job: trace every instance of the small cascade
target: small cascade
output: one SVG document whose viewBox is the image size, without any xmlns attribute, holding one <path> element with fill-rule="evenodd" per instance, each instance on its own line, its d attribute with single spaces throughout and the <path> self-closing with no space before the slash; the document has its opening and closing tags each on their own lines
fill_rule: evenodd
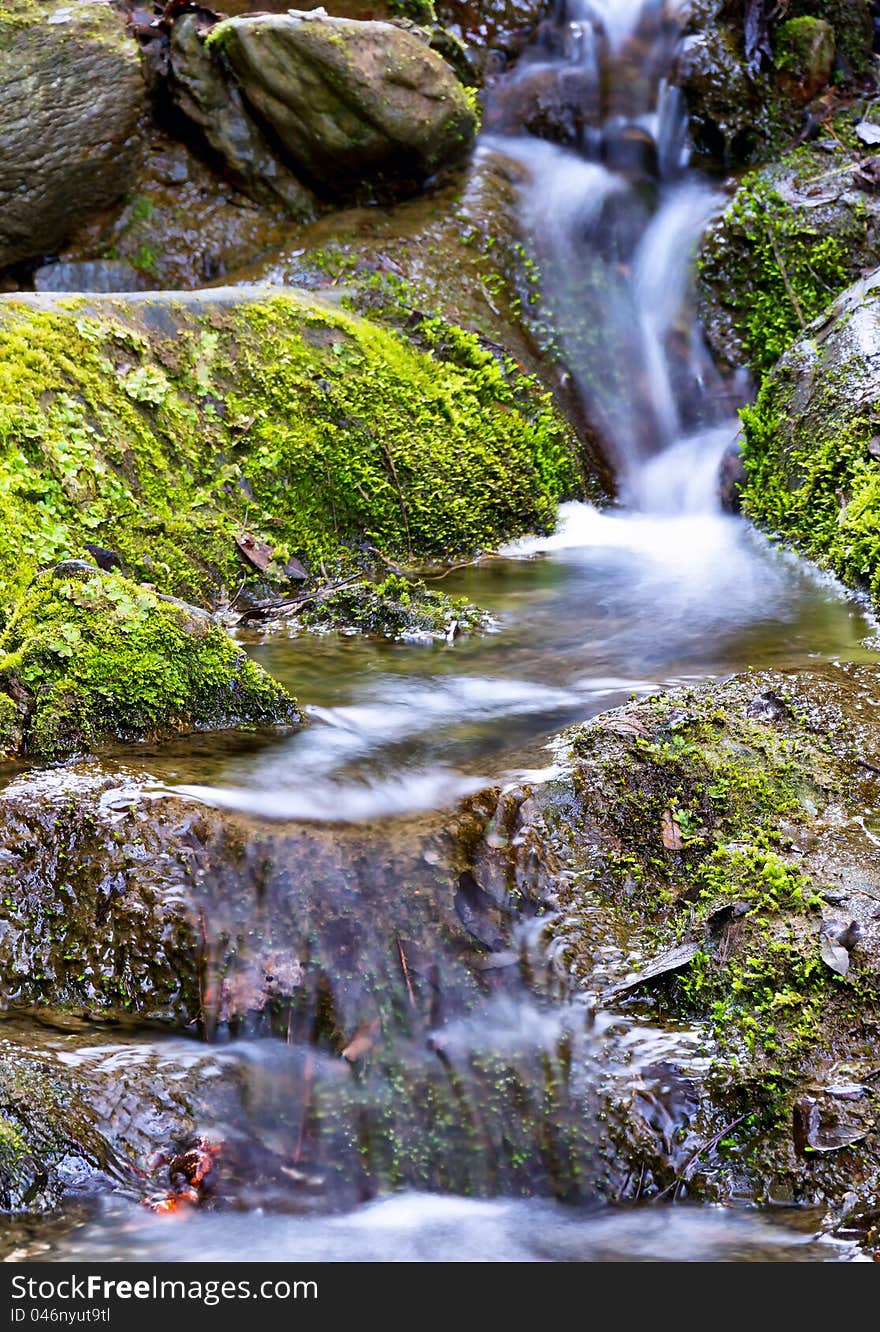
<svg viewBox="0 0 880 1332">
<path fill-rule="evenodd" d="M 667 80 L 685 11 L 673 0 L 571 0 L 508 80 L 500 80 L 488 99 L 487 124 L 493 135 L 486 148 L 513 156 L 527 171 L 521 206 L 525 233 L 530 237 L 542 275 L 540 322 L 575 386 L 616 467 L 621 500 L 629 507 L 668 513 L 717 508 L 714 477 L 721 456 L 736 434 L 728 396 L 705 348 L 693 301 L 691 264 L 700 236 L 721 201 L 711 184 L 687 167 L 686 122 L 679 92 Z"/>
</svg>

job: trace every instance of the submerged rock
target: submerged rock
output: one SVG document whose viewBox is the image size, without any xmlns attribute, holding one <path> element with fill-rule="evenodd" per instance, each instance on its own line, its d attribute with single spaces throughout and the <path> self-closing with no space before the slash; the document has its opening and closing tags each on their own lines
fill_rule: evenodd
<svg viewBox="0 0 880 1332">
<path fill-rule="evenodd" d="M 880 261 L 880 198 L 869 174 L 872 155 L 852 137 L 852 123 L 860 117 L 857 110 L 834 121 L 834 134 L 785 154 L 779 162 L 744 176 L 727 208 L 708 229 L 703 240 L 698 263 L 699 311 L 710 347 L 723 370 L 746 364 L 759 380 L 829 302 L 866 269 Z"/>
<path fill-rule="evenodd" d="M 32 4 L 14 0 L 0 15 L 0 267 L 54 252 L 83 221 L 122 197 L 130 184 L 139 154 L 138 122 L 146 112 L 146 93 L 137 46 L 126 33 L 124 17 L 106 0 L 88 0 L 66 8 L 44 0 Z"/>
<path fill-rule="evenodd" d="M 206 614 L 81 561 L 67 561 L 35 579 L 11 613 L 0 639 L 0 757 L 21 756 L 47 762 L 89 751 L 111 741 L 132 743 L 195 730 L 296 723 L 302 718 L 293 699 L 255 663 Z"/>
<path fill-rule="evenodd" d="M 877 273 L 851 287 L 812 324 L 767 377 L 754 406 L 744 411 L 746 485 L 743 500 L 746 513 L 837 574 L 851 586 L 868 590 L 877 605 L 880 600 L 880 333 L 880 277 Z"/>
<path fill-rule="evenodd" d="M 265 15 L 227 20 L 213 29 L 206 45 L 229 64 L 246 100 L 269 126 L 294 164 L 313 182 L 332 197 L 344 197 L 366 189 L 370 194 L 413 189 L 441 167 L 464 158 L 475 133 L 476 119 L 462 88 L 447 64 L 413 33 L 390 24 L 332 18 L 324 13 L 290 11 L 285 15 Z"/>
</svg>

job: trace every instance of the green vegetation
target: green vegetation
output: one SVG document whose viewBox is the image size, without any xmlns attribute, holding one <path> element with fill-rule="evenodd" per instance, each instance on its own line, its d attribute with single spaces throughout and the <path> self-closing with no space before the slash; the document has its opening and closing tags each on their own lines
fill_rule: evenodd
<svg viewBox="0 0 880 1332">
<path fill-rule="evenodd" d="M 740 338 L 750 367 L 758 380 L 767 373 L 805 327 L 848 285 L 855 275 L 866 242 L 869 224 L 866 208 L 856 204 L 838 213 L 831 228 L 823 211 L 797 205 L 778 191 L 773 175 L 757 171 L 745 177 L 714 235 L 709 240 L 700 261 L 701 280 L 716 288 L 734 331 Z M 807 147 L 786 157 L 787 168 L 796 176 L 803 172 L 803 184 L 819 173 L 816 155 Z"/>
<path fill-rule="evenodd" d="M 18 603 L 0 640 L 0 754 L 22 754 L 44 761 L 57 760 L 113 740 L 134 741 L 197 728 L 271 724 L 300 720 L 297 707 L 282 688 L 248 658 L 208 616 L 159 596 L 119 575 L 70 564 L 39 576 Z"/>
<path fill-rule="evenodd" d="M 415 634 L 444 639 L 450 633 L 474 631 L 486 627 L 488 616 L 465 598 L 453 599 L 439 591 L 428 589 L 423 582 L 392 574 L 381 582 L 357 581 L 311 603 L 297 616 L 300 622 L 310 627 L 351 628 L 396 639 Z"/>
<path fill-rule="evenodd" d="M 7 605 L 39 568 L 81 552 L 84 539 L 118 550 L 132 576 L 203 604 L 238 586 L 245 574 L 236 554 L 235 537 L 244 530 L 272 545 L 278 566 L 294 555 L 308 566 L 339 571 L 367 561 L 358 551 L 368 544 L 401 559 L 444 557 L 492 546 L 510 534 L 552 525 L 557 501 L 578 486 L 570 433 L 534 383 L 513 372 L 469 335 L 428 320 L 421 351 L 396 334 L 347 314 L 291 295 L 227 308 L 208 304 L 193 312 L 166 304 L 75 301 L 47 313 L 7 303 L 0 312 L 0 602 Z"/>
</svg>

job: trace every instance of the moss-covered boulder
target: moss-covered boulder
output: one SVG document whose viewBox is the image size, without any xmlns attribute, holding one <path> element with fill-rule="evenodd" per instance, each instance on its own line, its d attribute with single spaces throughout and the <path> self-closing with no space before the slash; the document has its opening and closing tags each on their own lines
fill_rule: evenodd
<svg viewBox="0 0 880 1332">
<path fill-rule="evenodd" d="M 675 64 L 674 81 L 684 90 L 694 144 L 700 156 L 727 166 L 757 164 L 771 159 L 809 125 L 803 107 L 833 82 L 836 86 L 868 74 L 874 37 L 868 0 L 797 0 L 777 7 L 756 2 L 746 6 L 743 0 L 707 0 L 692 7 Z"/>
<path fill-rule="evenodd" d="M 862 107 L 834 120 L 833 133 L 785 154 L 779 162 L 744 176 L 727 208 L 709 228 L 703 240 L 698 263 L 699 311 L 710 346 L 719 365 L 726 370 L 746 364 L 758 381 L 818 314 L 863 271 L 880 263 L 880 201 L 871 178 L 872 153 L 854 137 L 853 122 L 861 117 Z"/>
<path fill-rule="evenodd" d="M 172 294 L 68 301 L 37 297 L 0 301 L 0 606 L 8 605 L 40 567 L 80 554 L 85 540 L 119 553 L 132 577 L 200 605 L 231 596 L 244 584 L 287 583 L 284 568 L 292 556 L 318 571 L 373 564 L 369 547 L 406 561 L 495 547 L 507 535 L 552 525 L 558 500 L 580 488 L 572 434 L 537 386 L 466 334 L 433 320 L 422 321 L 421 350 L 398 334 L 303 293 L 229 290 L 189 297 Z M 246 551 L 260 550 L 260 573 Z"/>
<path fill-rule="evenodd" d="M 540 312 L 540 267 L 528 248 L 529 236 L 521 214 L 521 191 L 528 187 L 527 169 L 497 143 L 480 146 L 465 171 L 417 199 L 402 202 L 391 208 L 363 207 L 340 210 L 288 232 L 284 244 L 261 261 L 232 276 L 234 281 L 291 285 L 339 296 L 346 307 L 399 328 L 420 347 L 425 345 L 420 332 L 425 316 L 467 329 L 497 356 L 509 357 L 551 391 L 555 404 L 578 432 L 582 492 L 600 500 L 614 488 L 604 451 L 559 353 L 553 330 Z"/>
<path fill-rule="evenodd" d="M 761 524 L 793 544 L 853 586 L 869 590 L 876 603 L 880 600 L 880 313 L 880 278 L 875 274 L 852 287 L 804 333 L 765 380 L 755 405 L 743 411 L 745 483 L 743 502 L 746 512 Z"/>
<path fill-rule="evenodd" d="M 476 130 L 476 116 L 451 68 L 415 33 L 391 24 L 333 18 L 321 11 L 290 11 L 284 15 L 247 16 L 228 20 L 213 28 L 206 42 L 212 54 L 228 63 L 247 103 L 255 109 L 304 177 L 334 198 L 366 190 L 370 194 L 412 190 L 441 167 L 464 158 Z"/>
<path fill-rule="evenodd" d="M 459 635 L 487 629 L 492 618 L 466 598 L 451 598 L 439 590 L 430 588 L 421 580 L 393 574 L 380 581 L 356 580 L 326 593 L 318 592 L 291 609 L 298 622 L 310 628 L 338 628 L 412 642 L 451 641 Z"/>
<path fill-rule="evenodd" d="M 880 1011 L 880 885 L 873 834 L 880 738 L 875 721 L 878 669 L 873 666 L 830 667 L 793 675 L 751 675 L 636 702 L 565 733 L 555 750 L 562 774 L 542 787 L 507 793 L 492 815 L 493 845 L 506 847 L 507 883 L 542 885 L 550 912 L 547 930 L 560 971 L 590 993 L 597 1007 L 664 1027 L 671 1035 L 655 1084 L 636 1092 L 629 1115 L 642 1126 L 621 1197 L 641 1197 L 654 1192 L 727 1200 L 745 1197 L 830 1204 L 838 1212 L 875 1209 L 880 1161 L 874 1043 Z M 691 1045 L 671 1054 L 681 1023 L 689 1024 Z"/>
<path fill-rule="evenodd" d="M 11 0 L 0 12 L 0 267 L 50 253 L 71 236 L 78 224 L 118 200 L 128 188 L 138 156 L 137 122 L 146 112 L 146 94 L 137 46 L 126 32 L 124 17 L 106 0 L 90 0 L 66 8 L 49 0 Z"/>
<path fill-rule="evenodd" d="M 131 743 L 196 730 L 292 723 L 301 720 L 295 702 L 214 623 L 209 615 L 82 561 L 66 561 L 36 579 L 15 606 L 0 638 L 0 758 L 17 755 L 49 761 L 92 750 L 111 741 Z"/>
</svg>

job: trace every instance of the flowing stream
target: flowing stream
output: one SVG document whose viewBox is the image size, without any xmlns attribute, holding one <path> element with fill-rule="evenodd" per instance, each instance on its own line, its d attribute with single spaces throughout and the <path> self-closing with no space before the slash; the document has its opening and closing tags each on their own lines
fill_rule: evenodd
<svg viewBox="0 0 880 1332">
<path fill-rule="evenodd" d="M 548 741 L 559 728 L 666 685 L 760 667 L 875 658 L 869 615 L 830 580 L 721 510 L 716 495 L 720 459 L 735 438 L 737 385 L 719 383 L 690 304 L 694 246 L 718 202 L 714 186 L 687 169 L 682 110 L 664 80 L 678 30 L 677 13 L 655 0 L 575 0 L 491 97 L 539 77 L 577 83 L 577 127 L 566 147 L 528 135 L 491 133 L 487 146 L 516 158 L 526 172 L 520 207 L 542 272 L 541 315 L 617 467 L 621 506 L 602 512 L 584 504 L 564 505 L 555 535 L 519 543 L 475 567 L 452 572 L 437 586 L 469 597 L 495 616 L 494 632 L 449 644 L 384 642 L 334 634 L 292 636 L 284 627 L 243 637 L 252 653 L 306 704 L 312 724 L 288 739 L 195 738 L 137 756 L 164 790 L 295 828 L 298 821 L 358 830 L 358 884 L 381 879 L 394 821 L 428 817 L 488 783 L 549 766 Z M 524 1161 L 488 1176 L 475 1161 L 437 1173 L 434 1193 L 407 1190 L 405 1164 L 324 1213 L 319 1202 L 245 1199 L 246 1212 L 196 1214 L 175 1225 L 115 1196 L 69 1211 L 60 1223 L 29 1222 L 9 1232 L 22 1252 L 60 1259 L 296 1258 L 402 1260 L 831 1260 L 855 1256 L 847 1246 L 817 1237 L 815 1216 L 695 1208 L 612 1210 L 573 1188 L 559 1157 L 582 1162 L 574 1126 L 595 1073 L 669 1059 L 699 1062 L 695 1032 L 652 1030 L 633 1019 L 593 1018 L 585 1006 L 526 983 L 516 969 L 484 992 L 452 999 L 443 1019 L 443 1060 L 461 1073 L 456 1096 L 475 1113 L 490 1102 L 501 1058 L 512 1109 L 499 1108 L 504 1142 L 517 1140 Z M 297 1100 L 309 1042 L 245 1036 L 213 1048 L 219 1075 L 234 1063 L 253 1136 L 288 1154 L 295 1135 L 280 1108 Z M 381 1157 L 394 1069 L 409 1082 L 411 1100 L 436 1094 L 436 1014 L 398 1033 L 382 1069 L 357 1087 L 357 1121 L 366 1152 Z M 114 1058 L 187 1062 L 195 1042 L 152 1034 L 41 1030 L 34 1039 L 55 1057 L 101 1067 Z M 440 1112 L 394 1124 L 410 1157 L 457 1154 L 457 1133 Z M 315 1076 L 334 1092 L 348 1067 L 320 1052 Z M 362 906 L 379 917 L 395 911 L 393 883 Z M 565 1064 L 565 1096 L 547 1099 L 547 1069 Z M 563 1146 L 550 1163 L 545 1149 L 549 1116 Z M 333 890 L 315 883 L 311 892 L 352 892 L 344 874 Z M 326 1131 L 324 1169 L 336 1140 Z M 402 1189 L 379 1197 L 389 1178 Z M 532 946 L 526 921 L 519 938 Z"/>
</svg>

